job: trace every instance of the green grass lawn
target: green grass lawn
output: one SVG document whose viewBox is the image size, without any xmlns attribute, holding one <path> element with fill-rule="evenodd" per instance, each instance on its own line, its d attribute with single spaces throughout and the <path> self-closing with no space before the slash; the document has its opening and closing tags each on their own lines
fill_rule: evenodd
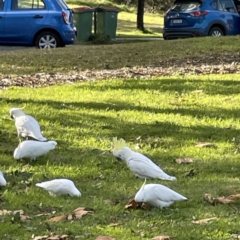
<svg viewBox="0 0 240 240">
<path fill-rule="evenodd" d="M 168 41 L 132 42 L 115 43 L 106 45 L 76 45 L 58 49 L 49 50 L 27 49 L 15 51 L 0 51 L 0 58 L 5 60 L 0 62 L 0 75 L 7 74 L 24 74 L 42 72 L 60 72 L 79 71 L 99 69 L 115 69 L 127 67 L 142 66 L 172 66 L 172 60 L 179 60 L 179 63 L 187 63 L 188 58 L 191 63 L 193 57 L 206 57 L 203 63 L 214 64 L 217 57 L 212 55 L 218 54 L 218 59 L 222 59 L 222 64 L 230 61 L 223 55 L 226 53 L 235 53 L 239 51 L 239 36 L 234 37 L 212 38 L 213 37 L 199 38 L 183 39 Z M 234 58 L 229 63 L 236 61 Z M 199 62 L 195 61 L 196 65 Z"/>
<path fill-rule="evenodd" d="M 33 219 L 21 223 L 17 216 L 8 215 L 0 216 L 0 239 L 30 239 L 33 234 L 37 236 L 51 233 L 60 234 L 70 234 L 73 239 L 94 239 L 99 235 L 108 235 L 120 240 L 150 239 L 159 235 L 171 235 L 180 240 L 187 239 L 234 239 L 231 235 L 240 233 L 239 213 L 240 207 L 239 202 L 229 205 L 220 205 L 213 206 L 203 200 L 204 193 L 208 192 L 214 196 L 226 196 L 240 192 L 239 177 L 240 162 L 239 155 L 234 153 L 237 147 L 232 140 L 239 136 L 239 119 L 240 83 L 238 75 L 206 75 L 208 76 L 167 77 L 144 80 L 107 80 L 36 89 L 14 87 L 0 91 L 1 97 L 0 168 L 5 174 L 8 184 L 6 188 L 0 190 L 0 209 L 15 210 L 21 209 Z M 188 202 L 180 202 L 166 209 L 138 210 L 125 210 L 124 207 L 142 185 L 143 181 L 136 179 L 124 162 L 117 162 L 110 152 L 112 139 L 115 136 L 124 138 L 130 147 L 148 156 L 168 173 L 177 177 L 176 183 L 158 180 L 148 180 L 147 183 L 161 183 L 190 198 Z M 58 142 L 57 148 L 34 162 L 22 161 L 17 163 L 11 155 L 18 144 L 14 122 L 9 119 L 9 109 L 26 105 L 25 112 L 35 117 L 40 123 L 45 136 Z M 82 198 L 61 197 L 53 198 L 45 191 L 36 187 L 34 183 L 55 178 L 68 178 L 73 180 L 82 193 Z M 96 212 L 79 220 L 66 221 L 54 223 L 47 221 L 53 216 L 70 213 L 77 207 L 92 207 Z M 193 163 L 186 165 L 179 165 L 173 160 L 180 157 L 190 157 L 194 159 Z M 211 142 L 216 144 L 217 148 L 195 148 L 195 142 Z M 215 216 L 219 219 L 202 225 L 192 223 L 192 221 Z M 185 175 L 193 168 L 196 175 L 189 177 Z M 34 216 L 41 213 L 51 213 L 46 216 Z M 108 225 L 112 223 L 119 223 L 115 228 Z M 108 204 L 110 200 L 119 204 Z"/>
</svg>

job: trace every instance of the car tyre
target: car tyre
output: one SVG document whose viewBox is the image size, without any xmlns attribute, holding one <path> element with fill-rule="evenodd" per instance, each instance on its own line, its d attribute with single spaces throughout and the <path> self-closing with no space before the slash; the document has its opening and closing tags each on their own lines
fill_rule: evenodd
<svg viewBox="0 0 240 240">
<path fill-rule="evenodd" d="M 211 36 L 217 37 L 224 36 L 223 30 L 221 28 L 217 27 L 212 27 L 214 28 L 211 28 L 208 35 Z"/>
<path fill-rule="evenodd" d="M 59 37 L 54 33 L 53 32 L 49 32 L 45 31 L 47 32 L 43 32 L 38 35 L 35 42 L 36 47 L 42 49 L 46 49 L 59 47 L 61 46 L 61 42 Z"/>
</svg>

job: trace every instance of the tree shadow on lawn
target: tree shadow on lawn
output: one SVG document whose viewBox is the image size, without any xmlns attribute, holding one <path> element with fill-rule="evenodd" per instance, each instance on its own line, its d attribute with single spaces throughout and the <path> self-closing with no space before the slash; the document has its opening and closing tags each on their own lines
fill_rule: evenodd
<svg viewBox="0 0 240 240">
<path fill-rule="evenodd" d="M 41 115 L 37 117 L 38 120 L 43 119 L 55 123 L 59 123 L 65 135 L 65 139 L 67 146 L 71 146 L 71 138 L 91 136 L 95 136 L 111 138 L 116 136 L 125 138 L 127 141 L 135 137 L 141 136 L 146 139 L 152 137 L 166 137 L 175 139 L 173 144 L 179 145 L 183 141 L 187 141 L 195 139 L 197 141 L 204 141 L 208 140 L 219 141 L 228 141 L 239 135 L 239 131 L 233 127 L 227 126 L 224 128 L 216 126 L 194 126 L 186 127 L 174 122 L 167 122 L 160 119 L 154 123 L 147 124 L 135 122 L 122 121 L 119 117 L 120 111 L 130 110 L 144 112 L 141 114 L 147 114 L 148 112 L 159 113 L 170 113 L 196 117 L 223 118 L 228 116 L 230 118 L 238 118 L 239 114 L 239 109 L 232 110 L 218 109 L 217 108 L 213 115 L 213 110 L 175 109 L 154 109 L 146 107 L 134 106 L 128 105 L 127 107 L 125 102 L 119 102 L 115 105 L 108 103 L 98 103 L 92 102 L 88 103 L 78 102 L 70 102 L 69 105 L 79 109 L 83 108 L 90 109 L 102 110 L 103 114 L 110 105 L 112 107 L 107 111 L 115 111 L 115 116 L 97 116 L 93 114 L 76 114 L 76 117 L 72 116 L 71 119 L 67 119 L 66 113 L 61 113 L 60 110 L 56 116 L 49 115 L 51 114 L 41 117 Z M 35 104 L 39 107 L 42 104 L 48 104 L 48 106 L 54 108 L 62 103 L 55 101 L 36 101 L 28 100 L 28 104 Z M 5 98 L 6 103 L 22 104 L 26 101 L 19 99 L 14 100 Z M 63 125 L 59 119 L 63 119 L 64 118 L 68 120 L 69 129 L 64 130 L 65 125 Z M 59 133 L 57 129 L 52 132 L 56 132 L 58 137 Z M 82 132 L 77 130 L 82 129 L 80 128 L 87 130 Z M 54 139 L 53 135 L 50 139 Z M 182 139 L 178 139 L 180 135 Z"/>
</svg>

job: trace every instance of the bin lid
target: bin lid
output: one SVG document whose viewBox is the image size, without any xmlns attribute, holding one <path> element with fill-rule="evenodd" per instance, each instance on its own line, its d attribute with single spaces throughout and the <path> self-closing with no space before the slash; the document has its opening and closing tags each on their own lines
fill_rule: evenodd
<svg viewBox="0 0 240 240">
<path fill-rule="evenodd" d="M 94 10 L 99 11 L 104 11 L 115 12 L 119 12 L 120 10 L 118 8 L 112 7 L 98 7 Z"/>
<path fill-rule="evenodd" d="M 89 7 L 79 7 L 71 9 L 75 12 L 83 12 L 92 11 L 92 12 L 96 9 Z"/>
</svg>

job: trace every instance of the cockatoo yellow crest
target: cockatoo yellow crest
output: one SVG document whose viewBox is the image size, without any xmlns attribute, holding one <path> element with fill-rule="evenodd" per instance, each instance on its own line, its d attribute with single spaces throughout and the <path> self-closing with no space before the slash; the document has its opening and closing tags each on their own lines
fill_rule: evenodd
<svg viewBox="0 0 240 240">
<path fill-rule="evenodd" d="M 125 147 L 126 145 L 126 143 L 124 139 L 119 139 L 118 141 L 117 137 L 114 137 L 113 139 L 113 143 L 114 151 L 118 151 Z"/>
</svg>

